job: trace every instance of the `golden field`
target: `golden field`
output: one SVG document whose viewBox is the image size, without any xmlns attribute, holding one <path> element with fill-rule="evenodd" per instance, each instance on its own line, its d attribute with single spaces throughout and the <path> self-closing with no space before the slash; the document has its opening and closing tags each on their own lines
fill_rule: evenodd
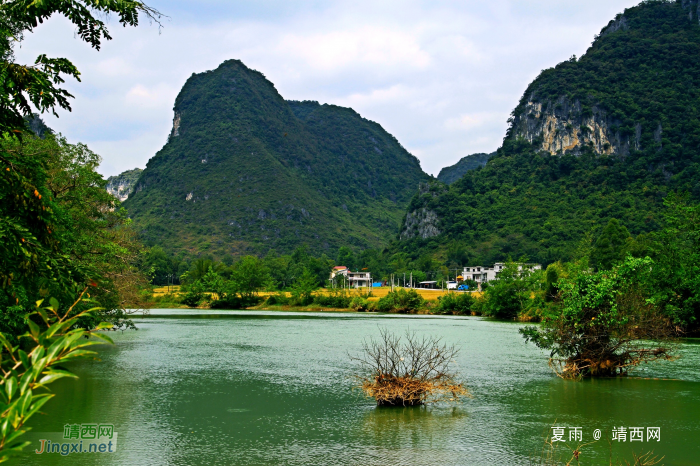
<svg viewBox="0 0 700 466">
<path fill-rule="evenodd" d="M 446 291 L 425 289 L 415 289 L 425 300 L 432 301 L 436 301 L 441 296 L 447 293 Z M 371 288 L 371 294 L 368 299 L 371 301 L 375 301 L 385 296 L 391 291 L 390 287 Z M 176 295 L 180 293 L 179 286 L 164 287 L 156 287 L 153 292 L 154 298 L 168 293 L 169 288 L 170 292 Z M 351 294 L 360 296 L 367 296 L 368 289 L 366 288 L 350 290 Z M 332 290 L 323 288 L 316 291 L 315 294 L 328 294 L 332 292 Z M 267 296 L 278 293 L 276 292 L 259 292 L 259 296 Z M 479 292 L 473 292 L 474 297 L 480 297 L 481 293 Z M 289 291 L 285 295 L 290 296 Z"/>
</svg>

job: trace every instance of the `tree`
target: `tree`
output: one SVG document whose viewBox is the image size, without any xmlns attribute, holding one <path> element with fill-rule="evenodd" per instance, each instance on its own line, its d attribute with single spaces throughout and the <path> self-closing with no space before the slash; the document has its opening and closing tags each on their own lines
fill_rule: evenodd
<svg viewBox="0 0 700 466">
<path fill-rule="evenodd" d="M 642 363 L 674 357 L 672 348 L 668 343 L 674 335 L 674 329 L 669 318 L 650 302 L 649 278 L 654 263 L 650 258 L 638 259 L 630 257 L 609 271 L 601 271 L 592 274 L 583 270 L 573 278 L 558 281 L 562 296 L 562 305 L 543 317 L 542 327 L 527 327 L 520 331 L 527 341 L 531 341 L 540 348 L 551 351 L 550 364 L 558 375 L 564 378 L 578 378 L 586 376 L 613 376 L 626 374 L 630 369 Z"/>
<path fill-rule="evenodd" d="M 235 264 L 233 268 L 232 279 L 235 284 L 235 288 L 244 301 L 251 301 L 255 296 L 258 291 L 268 286 L 270 279 L 269 272 L 263 261 L 254 256 L 244 256 L 240 261 Z"/>
<path fill-rule="evenodd" d="M 318 287 L 318 281 L 315 275 L 307 269 L 304 269 L 300 277 L 297 279 L 292 287 L 291 293 L 293 302 L 297 305 L 309 305 L 313 300 L 313 293 Z"/>
<path fill-rule="evenodd" d="M 481 311 L 486 315 L 499 318 L 512 319 L 518 316 L 527 306 L 530 300 L 530 296 L 536 285 L 530 269 L 517 263 L 508 261 L 498 275 L 498 279 L 490 282 L 488 288 L 485 289 L 483 298 L 480 303 Z"/>
<path fill-rule="evenodd" d="M 14 62 L 14 48 L 21 43 L 26 33 L 31 33 L 40 24 L 55 14 L 62 15 L 75 25 L 77 36 L 98 51 L 103 40 L 111 40 L 106 24 L 98 17 L 114 14 L 123 26 L 137 26 L 141 15 L 157 22 L 162 17 L 158 11 L 137 0 L 53 0 L 47 1 L 25 0 L 7 0 L 0 7 L 0 101 L 0 132 L 17 134 L 27 128 L 24 117 L 32 115 L 32 106 L 41 112 L 50 111 L 55 114 L 56 106 L 71 111 L 69 100 L 73 96 L 60 86 L 68 75 L 80 81 L 80 72 L 67 58 L 50 58 L 43 54 L 38 57 L 33 65 L 21 65 Z"/>
<path fill-rule="evenodd" d="M 339 247 L 336 264 L 348 267 L 349 270 L 354 270 L 356 265 L 355 261 L 355 257 L 351 249 L 345 246 Z"/>
<path fill-rule="evenodd" d="M 165 252 L 161 246 L 154 246 L 143 252 L 141 259 L 141 267 L 150 275 L 152 284 L 162 286 L 178 282 L 177 272 L 179 263 L 172 257 Z"/>
<path fill-rule="evenodd" d="M 135 264 L 140 246 L 129 226 L 130 222 L 118 202 L 104 190 L 105 180 L 95 171 L 101 159 L 85 146 L 68 144 L 64 139 L 48 134 L 43 139 L 28 135 L 22 138 L 0 137 L 0 157 L 3 163 L 0 176 L 0 305 L 5 310 L 0 321 L 0 330 L 10 336 L 22 333 L 25 328 L 24 317 L 37 297 L 53 295 L 62 306 L 68 306 L 86 283 L 94 283 L 93 298 L 98 299 L 105 309 L 99 318 L 109 320 L 118 325 L 132 325 L 124 316 L 124 307 L 138 300 L 138 289 L 145 281 Z M 80 321 L 87 327 L 93 324 L 86 318 Z"/>
<path fill-rule="evenodd" d="M 607 270 L 611 269 L 613 265 L 623 260 L 627 251 L 627 246 L 630 239 L 630 235 L 626 227 L 617 220 L 613 218 L 607 224 L 596 241 L 591 252 L 590 262 L 592 266 L 599 270 Z"/>
<path fill-rule="evenodd" d="M 639 238 L 642 253 L 650 255 L 655 261 L 651 276 L 654 291 L 651 299 L 668 316 L 673 320 L 674 324 L 687 331 L 697 332 L 700 327 L 700 204 L 689 202 L 687 195 L 671 194 L 665 198 L 664 225 L 661 231 L 652 234 L 643 239 Z"/>
</svg>

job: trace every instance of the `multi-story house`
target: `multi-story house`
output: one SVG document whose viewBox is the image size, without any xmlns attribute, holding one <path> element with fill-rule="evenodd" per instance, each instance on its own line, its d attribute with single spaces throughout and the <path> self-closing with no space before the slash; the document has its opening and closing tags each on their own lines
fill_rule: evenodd
<svg viewBox="0 0 700 466">
<path fill-rule="evenodd" d="M 506 263 L 495 263 L 493 267 L 486 267 L 476 266 L 464 267 L 463 270 L 462 276 L 464 280 L 472 280 L 478 283 L 482 283 L 498 279 L 498 276 L 505 267 Z M 518 270 L 522 270 L 525 268 L 531 271 L 537 270 L 541 270 L 541 264 L 531 263 L 518 263 Z"/>
</svg>

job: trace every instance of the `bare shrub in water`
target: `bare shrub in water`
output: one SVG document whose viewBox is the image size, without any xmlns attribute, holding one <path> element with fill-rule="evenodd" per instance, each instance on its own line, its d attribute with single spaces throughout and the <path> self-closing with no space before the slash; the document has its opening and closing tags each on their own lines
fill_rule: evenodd
<svg viewBox="0 0 700 466">
<path fill-rule="evenodd" d="M 359 369 L 356 375 L 357 385 L 369 397 L 375 398 L 378 406 L 414 406 L 437 401 L 456 401 L 461 396 L 469 396 L 469 392 L 461 383 L 457 382 L 457 373 L 449 369 L 460 349 L 455 346 L 442 343 L 441 338 L 431 337 L 419 337 L 413 332 L 407 331 L 403 337 L 392 334 L 387 329 L 380 329 L 380 339 L 371 339 L 363 341 L 362 356 L 350 358 L 358 363 Z"/>
</svg>

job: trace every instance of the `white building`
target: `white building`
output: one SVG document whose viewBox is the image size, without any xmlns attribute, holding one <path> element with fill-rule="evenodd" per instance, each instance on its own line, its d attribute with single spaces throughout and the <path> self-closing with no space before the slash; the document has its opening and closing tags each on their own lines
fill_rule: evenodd
<svg viewBox="0 0 700 466">
<path fill-rule="evenodd" d="M 344 266 L 335 266 L 331 272 L 330 277 L 330 281 L 337 284 L 336 278 L 341 276 L 345 278 L 340 282 L 344 288 L 346 282 L 349 288 L 371 287 L 373 286 L 371 273 L 366 271 L 358 272 L 353 272 Z"/>
<path fill-rule="evenodd" d="M 370 272 L 353 272 L 347 271 L 347 276 L 350 289 L 351 288 L 372 287 L 372 280 Z"/>
<path fill-rule="evenodd" d="M 464 267 L 462 275 L 463 280 L 472 280 L 478 283 L 482 283 L 498 279 L 498 276 L 505 267 L 505 263 L 495 263 L 493 267 L 486 267 L 476 266 Z M 518 270 L 521 271 L 525 268 L 531 271 L 538 270 L 542 268 L 541 264 L 531 263 L 518 263 Z"/>
</svg>

